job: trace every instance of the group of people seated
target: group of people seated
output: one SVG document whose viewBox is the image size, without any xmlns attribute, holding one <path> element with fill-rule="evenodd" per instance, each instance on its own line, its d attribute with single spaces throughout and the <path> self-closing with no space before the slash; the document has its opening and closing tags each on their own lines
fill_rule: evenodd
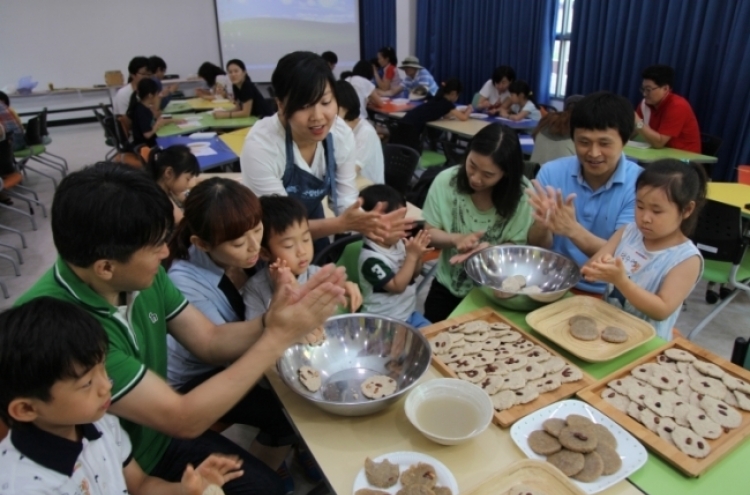
<svg viewBox="0 0 750 495">
<path fill-rule="evenodd" d="M 228 62 L 228 81 L 219 67 L 201 66 L 208 98 L 234 96 L 238 111 L 263 116 L 247 135 L 240 158 L 243 182 L 211 177 L 185 192 L 200 170 L 186 146 L 152 150 L 146 171 L 102 162 L 66 176 L 55 193 L 51 217 L 53 240 L 59 256 L 53 267 L 0 318 L 0 417 L 12 430 L 1 443 L 0 486 L 21 492 L 85 493 L 95 482 L 102 493 L 200 493 L 210 483 L 221 485 L 227 494 L 283 494 L 291 492 L 288 460 L 292 452 L 313 480 L 322 476 L 263 375 L 290 345 L 319 342 L 325 320 L 337 311 L 364 311 L 396 317 L 418 327 L 445 320 L 473 287 L 462 266 L 467 257 L 489 245 L 530 243 L 573 258 L 586 278 L 579 287 L 653 324 L 659 336 L 668 340 L 682 304 L 699 279 L 704 265 L 700 253 L 688 239 L 706 195 L 706 176 L 699 166 L 666 159 L 644 169 L 626 158 L 622 149 L 637 130 L 648 142 L 673 143 L 660 129 L 685 106 L 662 77 L 644 73 L 644 103 L 637 112 L 626 98 L 605 91 L 569 101 L 563 122 L 540 127 L 537 136 L 551 136 L 567 125 L 573 154 L 546 162 L 533 182 L 525 178 L 523 156 L 517 132 L 498 123 L 487 125 L 470 142 L 465 162 L 440 172 L 431 185 L 423 209 L 425 227 L 413 236 L 404 196 L 383 183 L 381 171 L 358 156 L 378 151 L 360 144 L 357 130 L 366 120 L 362 107 L 400 86 L 393 51 L 380 50 L 377 64 L 336 82 L 328 59 L 311 52 L 293 52 L 280 59 L 271 80 L 278 112 L 267 116 L 241 61 Z M 502 65 L 480 91 L 478 106 L 496 114 L 527 117 L 535 112 L 528 86 Z M 360 284 L 348 282 L 343 268 L 311 265 L 332 236 L 351 232 L 365 236 L 358 264 Z M 128 68 L 133 80 L 118 93 L 115 112 L 140 104 L 156 115 L 169 88 L 141 93 L 157 71 L 139 59 Z M 422 313 L 417 311 L 415 282 L 425 253 L 439 249 L 438 267 Z M 434 110 L 422 118 L 466 115 L 452 107 L 462 89 L 457 79 L 435 86 Z M 210 428 L 217 422 L 253 425 L 260 430 L 252 444 L 239 446 Z M 409 79 L 425 81 L 413 57 L 406 68 Z M 373 185 L 359 192 L 355 177 L 372 173 Z M 358 77 L 377 87 L 364 95 Z M 325 217 L 323 201 L 331 202 L 334 217 Z"/>
</svg>

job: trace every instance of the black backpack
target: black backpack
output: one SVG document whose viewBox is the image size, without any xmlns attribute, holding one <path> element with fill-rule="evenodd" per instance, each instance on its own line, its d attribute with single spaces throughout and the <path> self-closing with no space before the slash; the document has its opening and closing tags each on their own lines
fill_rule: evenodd
<svg viewBox="0 0 750 495">
<path fill-rule="evenodd" d="M 431 167 L 423 172 L 416 183 L 406 195 L 407 201 L 422 209 L 430 187 L 439 173 L 456 165 L 447 165 L 440 167 Z"/>
</svg>

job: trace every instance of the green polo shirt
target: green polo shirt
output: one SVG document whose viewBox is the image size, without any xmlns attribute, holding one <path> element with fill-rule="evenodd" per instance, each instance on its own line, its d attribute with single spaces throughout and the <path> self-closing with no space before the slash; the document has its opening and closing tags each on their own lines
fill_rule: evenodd
<svg viewBox="0 0 750 495">
<path fill-rule="evenodd" d="M 81 280 L 62 260 L 58 259 L 55 265 L 49 270 L 24 294 L 15 302 L 16 306 L 40 296 L 49 296 L 77 304 L 85 309 L 101 323 L 109 338 L 109 348 L 106 360 L 106 370 L 113 381 L 112 402 L 117 401 L 134 388 L 145 375 L 147 369 L 166 379 L 167 361 L 167 322 L 176 316 L 187 306 L 188 302 L 170 280 L 163 268 L 160 269 L 151 286 L 144 290 L 130 294 L 128 307 L 121 310 L 110 304 Z M 133 447 L 133 455 L 145 472 L 150 472 L 162 457 L 170 441 L 170 437 L 155 430 L 121 419 L 121 424 L 130 436 Z"/>
</svg>

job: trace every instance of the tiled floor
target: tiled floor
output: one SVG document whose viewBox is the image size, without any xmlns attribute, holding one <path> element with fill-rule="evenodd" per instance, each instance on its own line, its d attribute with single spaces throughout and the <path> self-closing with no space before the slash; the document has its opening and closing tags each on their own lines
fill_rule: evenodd
<svg viewBox="0 0 750 495">
<path fill-rule="evenodd" d="M 22 230 L 29 246 L 21 251 L 25 261 L 20 267 L 22 276 L 16 277 L 9 262 L 0 259 L 0 280 L 6 284 L 10 292 L 10 299 L 0 299 L 0 310 L 9 307 L 19 295 L 29 288 L 38 277 L 51 266 L 56 256 L 51 234 L 49 218 L 41 218 L 41 212 L 36 209 L 38 230 L 33 231 L 29 220 L 0 208 L 0 223 Z M 75 170 L 102 159 L 108 150 L 104 142 L 102 130 L 97 123 L 63 127 L 54 127 L 50 129 L 53 142 L 49 147 L 51 152 L 68 158 L 71 170 Z M 694 341 L 700 345 L 726 358 L 730 356 L 734 339 L 739 336 L 750 336 L 750 297 L 743 293 L 721 312 Z M 704 301 L 705 284 L 701 283 L 692 293 L 676 325 L 686 334 L 713 308 Z M 44 203 L 49 207 L 52 201 L 53 190 L 52 181 L 30 172 L 25 184 L 37 191 Z M 234 427 L 227 431 L 227 435 L 243 444 L 250 441 L 252 433 L 239 427 Z M 0 230 L 0 242 L 21 248 L 20 238 L 15 234 Z M 296 493 L 305 493 L 312 487 L 297 475 L 298 485 Z M 7 248 L 0 246 L 0 253 L 16 256 Z M 21 201 L 15 200 L 15 207 L 26 209 Z"/>
</svg>

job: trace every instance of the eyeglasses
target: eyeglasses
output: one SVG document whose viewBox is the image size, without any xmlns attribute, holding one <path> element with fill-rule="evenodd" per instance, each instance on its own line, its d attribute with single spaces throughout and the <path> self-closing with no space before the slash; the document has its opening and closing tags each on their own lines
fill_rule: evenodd
<svg viewBox="0 0 750 495">
<path fill-rule="evenodd" d="M 661 88 L 661 86 L 656 86 L 658 87 L 641 87 L 640 90 L 643 95 L 647 95 L 654 91 L 655 90 Z"/>
</svg>

